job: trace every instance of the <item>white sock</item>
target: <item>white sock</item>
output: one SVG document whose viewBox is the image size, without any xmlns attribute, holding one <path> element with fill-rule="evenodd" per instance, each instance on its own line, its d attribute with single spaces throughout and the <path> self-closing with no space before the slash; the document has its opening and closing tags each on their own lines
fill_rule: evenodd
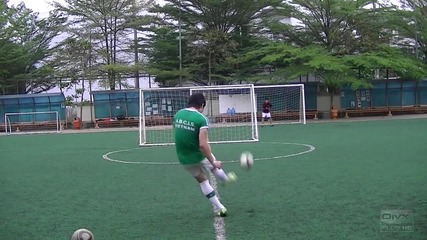
<svg viewBox="0 0 427 240">
<path fill-rule="evenodd" d="M 218 168 L 214 169 L 211 171 L 214 175 L 214 176 L 222 181 L 228 181 L 228 177 L 224 171 L 223 169 L 216 169 Z"/>
<path fill-rule="evenodd" d="M 207 180 L 199 184 L 203 193 L 210 201 L 215 207 L 216 209 L 220 209 L 225 207 L 222 205 L 217 197 L 213 188 L 210 184 L 208 180 Z"/>
<path fill-rule="evenodd" d="M 208 160 L 204 160 L 203 163 L 205 168 L 209 171 L 211 171 L 214 176 L 218 179 L 222 181 L 228 181 L 229 178 L 228 177 L 224 171 L 225 170 L 216 168 L 214 169 L 212 165 Z M 216 157 L 213 154 L 211 155 L 214 157 Z"/>
</svg>

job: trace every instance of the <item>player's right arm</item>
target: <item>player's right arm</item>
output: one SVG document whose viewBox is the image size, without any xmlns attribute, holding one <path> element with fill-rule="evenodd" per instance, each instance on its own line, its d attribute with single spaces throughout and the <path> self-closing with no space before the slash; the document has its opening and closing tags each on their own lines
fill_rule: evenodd
<svg viewBox="0 0 427 240">
<path fill-rule="evenodd" d="M 201 128 L 199 131 L 199 147 L 201 151 L 211 164 L 216 168 L 221 168 L 221 162 L 217 161 L 216 160 L 213 155 L 209 144 L 208 141 L 208 128 Z"/>
</svg>

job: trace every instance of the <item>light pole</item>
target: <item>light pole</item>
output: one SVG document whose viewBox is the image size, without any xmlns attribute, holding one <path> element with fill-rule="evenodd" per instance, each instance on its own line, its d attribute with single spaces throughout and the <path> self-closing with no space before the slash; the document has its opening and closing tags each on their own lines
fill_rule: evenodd
<svg viewBox="0 0 427 240">
<path fill-rule="evenodd" d="M 414 15 L 415 19 L 415 51 L 417 60 L 419 58 L 418 51 L 418 31 L 417 18 L 415 10 L 416 11 L 414 8 L 415 17 Z"/>
<path fill-rule="evenodd" d="M 139 83 L 139 77 L 140 79 L 138 65 L 139 64 L 138 47 L 138 41 L 137 28 L 135 22 L 134 31 L 134 52 L 135 70 L 135 88 L 138 89 L 140 88 Z M 136 23 L 136 16 L 136 14 L 137 11 L 136 6 L 136 0 L 134 0 L 133 5 L 134 3 L 134 19 Z"/>
<path fill-rule="evenodd" d="M 181 25 L 181 0 L 179 2 L 179 16 L 178 20 L 179 34 L 179 86 L 182 86 L 182 42 Z"/>
</svg>

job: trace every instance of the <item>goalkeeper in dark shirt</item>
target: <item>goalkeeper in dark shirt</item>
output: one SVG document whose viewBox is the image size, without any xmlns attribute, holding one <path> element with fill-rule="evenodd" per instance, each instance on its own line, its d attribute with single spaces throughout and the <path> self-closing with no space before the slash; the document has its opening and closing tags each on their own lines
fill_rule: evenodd
<svg viewBox="0 0 427 240">
<path fill-rule="evenodd" d="M 271 126 L 273 126 L 272 122 L 271 111 L 272 104 L 270 102 L 268 98 L 266 98 L 262 106 L 262 124 L 264 124 L 264 121 L 268 121 L 269 122 Z"/>
</svg>

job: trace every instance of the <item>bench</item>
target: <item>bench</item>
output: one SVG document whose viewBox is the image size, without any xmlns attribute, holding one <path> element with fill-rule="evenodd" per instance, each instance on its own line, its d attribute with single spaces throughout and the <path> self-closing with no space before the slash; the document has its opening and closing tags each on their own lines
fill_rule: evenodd
<svg viewBox="0 0 427 240">
<path fill-rule="evenodd" d="M 138 127 L 139 125 L 139 119 L 135 118 L 130 118 L 128 119 L 118 120 L 112 119 L 102 119 L 96 120 L 96 122 L 99 128 L 103 128 L 124 127 Z M 172 116 L 162 116 L 155 115 L 151 116 L 146 116 L 145 119 L 145 126 L 149 127 L 150 126 L 159 126 L 166 125 L 170 126 L 172 123 Z"/>
<path fill-rule="evenodd" d="M 34 122 L 25 122 L 21 123 L 15 123 L 11 124 L 11 131 L 14 132 L 18 131 L 27 132 L 35 131 L 52 130 L 56 130 L 57 128 L 57 123 L 55 122 L 38 122 L 40 123 Z M 1 125 L 0 126 L 0 130 L 1 132 L 5 132 L 5 125 L 3 124 Z"/>
<path fill-rule="evenodd" d="M 139 120 L 137 119 L 127 119 L 119 120 L 103 119 L 99 119 L 101 120 L 96 120 L 97 126 L 100 128 L 104 128 L 123 127 L 135 127 L 139 126 Z"/>
<path fill-rule="evenodd" d="M 394 114 L 398 115 L 403 114 L 426 114 L 427 112 L 427 106 L 412 106 L 410 107 L 390 107 L 389 109 L 390 113 L 394 115 Z"/>
<path fill-rule="evenodd" d="M 346 118 L 353 117 L 374 116 L 382 116 L 386 115 L 391 116 L 394 114 L 420 114 L 427 113 L 427 106 L 407 106 L 409 107 L 403 106 L 405 107 L 393 107 L 371 108 L 348 109 L 344 109 L 345 116 Z"/>
<path fill-rule="evenodd" d="M 220 119 L 215 120 L 217 121 L 226 122 L 250 122 L 251 120 L 251 114 L 249 113 L 235 113 L 237 114 L 231 116 L 226 114 L 222 114 L 220 115 Z M 275 121 L 279 121 L 293 119 L 299 119 L 300 115 L 300 111 L 275 111 L 271 113 L 272 119 Z M 318 111 L 316 110 L 307 110 L 306 113 L 306 119 L 317 119 Z M 262 113 L 258 112 L 257 115 L 258 120 L 261 121 L 262 115 Z"/>
<path fill-rule="evenodd" d="M 159 116 L 153 115 L 155 116 L 146 116 L 145 119 L 145 126 L 161 126 L 166 125 L 170 126 L 172 125 L 172 121 L 173 117 L 171 116 Z"/>
<path fill-rule="evenodd" d="M 139 126 L 139 119 L 110 120 L 112 119 L 97 119 L 96 122 L 99 128 L 126 127 L 135 127 Z M 225 123 L 227 122 L 232 123 L 251 122 L 251 113 L 237 113 L 231 116 L 227 114 L 221 114 L 212 120 L 215 122 L 220 122 Z M 167 116 L 154 115 L 150 116 L 145 116 L 145 126 L 149 127 L 152 126 L 157 126 L 172 125 L 173 116 Z M 279 120 L 299 119 L 299 112 L 295 111 L 289 111 L 285 112 L 272 112 L 272 116 L 273 120 Z M 316 110 L 307 110 L 306 113 L 306 119 L 317 119 L 318 111 Z M 257 118 L 261 119 L 261 113 L 259 113 Z"/>
<path fill-rule="evenodd" d="M 306 119 L 317 119 L 318 115 L 318 111 L 316 110 L 307 110 L 306 113 Z"/>
<path fill-rule="evenodd" d="M 251 122 L 251 114 L 249 113 L 237 113 L 231 116 L 227 114 L 221 114 L 219 118 L 219 119 L 214 120 L 217 122 L 220 121 L 224 123 L 227 122 L 233 123 L 242 122 Z"/>
<path fill-rule="evenodd" d="M 299 119 L 300 115 L 300 112 L 298 111 L 275 111 L 271 113 L 271 114 L 273 121 L 277 121 L 293 119 Z M 318 111 L 316 110 L 306 110 L 306 119 L 317 119 L 318 113 Z M 262 115 L 260 113 L 259 117 L 260 119 Z"/>
<path fill-rule="evenodd" d="M 366 108 L 362 109 L 358 108 L 360 109 L 346 109 L 344 110 L 345 116 L 346 118 L 353 117 L 376 116 L 381 116 L 389 114 L 389 112 L 388 108 Z"/>
</svg>

